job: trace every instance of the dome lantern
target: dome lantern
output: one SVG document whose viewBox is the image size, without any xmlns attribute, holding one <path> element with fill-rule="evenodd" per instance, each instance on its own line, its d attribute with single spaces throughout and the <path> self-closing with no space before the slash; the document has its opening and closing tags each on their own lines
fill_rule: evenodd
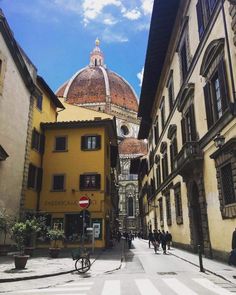
<svg viewBox="0 0 236 295">
<path fill-rule="evenodd" d="M 102 51 L 101 52 L 99 45 L 100 47 L 100 41 L 97 37 L 96 39 L 95 42 L 95 48 L 93 50 L 90 54 L 90 66 L 104 66 L 104 57 Z"/>
</svg>

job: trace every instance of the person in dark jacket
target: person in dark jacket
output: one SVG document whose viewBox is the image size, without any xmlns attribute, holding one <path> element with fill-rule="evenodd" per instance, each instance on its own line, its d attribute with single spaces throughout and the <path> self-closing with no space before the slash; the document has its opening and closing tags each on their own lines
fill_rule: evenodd
<svg viewBox="0 0 236 295">
<path fill-rule="evenodd" d="M 170 234 L 167 230 L 166 232 L 166 238 L 168 250 L 170 250 L 170 245 L 172 241 L 172 237 L 171 232 Z"/>
<path fill-rule="evenodd" d="M 167 254 L 166 251 L 166 246 L 167 242 L 166 238 L 166 234 L 164 230 L 162 230 L 160 237 L 161 242 L 163 251 L 163 254 Z"/>
<path fill-rule="evenodd" d="M 236 249 L 236 227 L 232 235 L 232 250 Z"/>
<path fill-rule="evenodd" d="M 233 265 L 236 266 L 236 227 L 232 235 L 232 242 L 231 246 L 232 250 L 230 253 L 228 263 L 229 265 Z"/>
<path fill-rule="evenodd" d="M 150 230 L 148 235 L 149 243 L 149 248 L 150 248 L 152 243 L 154 239 L 152 231 Z"/>
</svg>

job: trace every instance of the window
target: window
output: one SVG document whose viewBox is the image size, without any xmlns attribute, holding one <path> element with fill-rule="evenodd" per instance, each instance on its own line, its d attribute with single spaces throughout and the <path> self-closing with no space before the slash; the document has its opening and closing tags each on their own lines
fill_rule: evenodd
<svg viewBox="0 0 236 295">
<path fill-rule="evenodd" d="M 90 135 L 86 136 L 82 136 L 81 147 L 82 150 L 96 150 L 101 148 L 101 136 L 99 135 Z"/>
<path fill-rule="evenodd" d="M 227 164 L 222 167 L 221 167 L 220 171 L 221 175 L 221 180 L 223 192 L 224 204 L 226 205 L 234 203 L 236 203 L 236 199 L 235 195 L 233 179 L 232 171 L 232 167 L 231 163 L 227 163 Z"/>
<path fill-rule="evenodd" d="M 168 90 L 169 107 L 170 113 L 172 109 L 173 109 L 174 101 L 174 89 L 173 74 L 173 70 L 172 70 L 169 78 L 167 86 Z"/>
<path fill-rule="evenodd" d="M 167 178 L 169 173 L 168 170 L 168 160 L 167 151 L 165 150 L 164 154 L 163 152 L 162 165 L 162 171 L 163 181 Z"/>
<path fill-rule="evenodd" d="M 176 133 L 175 135 L 171 141 L 170 148 L 170 155 L 171 167 L 171 171 L 173 171 L 174 167 L 174 160 L 178 153 L 177 142 Z"/>
<path fill-rule="evenodd" d="M 43 96 L 44 95 L 41 94 L 37 95 L 36 105 L 39 110 L 41 111 L 42 109 Z"/>
<path fill-rule="evenodd" d="M 53 218 L 52 221 L 52 227 L 53 229 L 64 230 L 64 219 L 62 218 Z"/>
<path fill-rule="evenodd" d="M 167 224 L 170 225 L 172 224 L 171 217 L 171 204 L 170 200 L 170 196 L 169 192 L 166 196 L 166 212 Z"/>
<path fill-rule="evenodd" d="M 198 0 L 196 7 L 197 16 L 198 22 L 198 27 L 199 35 L 200 39 L 202 37 L 210 17 L 215 7 L 217 1 L 215 0 Z"/>
<path fill-rule="evenodd" d="M 196 135 L 195 121 L 194 110 L 194 106 L 192 103 L 190 106 L 184 114 L 182 119 L 181 122 L 182 133 L 182 137 L 183 145 L 185 142 L 189 142 L 196 141 L 197 136 Z"/>
<path fill-rule="evenodd" d="M 161 116 L 161 121 L 162 131 L 164 129 L 165 123 L 165 101 L 163 96 L 163 98 L 160 106 Z"/>
<path fill-rule="evenodd" d="M 5 55 L 4 57 L 1 51 L 0 54 L 0 95 L 4 94 L 3 93 L 3 88 L 4 80 L 6 69 L 7 61 Z"/>
<path fill-rule="evenodd" d="M 129 134 L 129 130 L 127 126 L 126 125 L 122 125 L 121 128 L 121 134 L 125 136 L 127 136 Z"/>
<path fill-rule="evenodd" d="M 182 74 L 182 78 L 184 81 L 186 77 L 188 72 L 188 62 L 187 55 L 186 42 L 183 42 L 183 43 L 180 49 L 180 56 L 181 68 Z"/>
<path fill-rule="evenodd" d="M 181 188 L 180 183 L 177 183 L 174 187 L 175 203 L 176 219 L 177 224 L 182 224 L 183 222 L 182 204 L 181 193 Z"/>
<path fill-rule="evenodd" d="M 36 150 L 42 154 L 44 151 L 45 137 L 44 135 L 39 133 L 36 129 L 33 129 L 32 134 L 32 140 L 31 145 L 32 149 L 35 149 Z"/>
<path fill-rule="evenodd" d="M 28 177 L 28 182 L 27 187 L 30 188 L 31 188 L 39 192 L 41 191 L 42 181 L 43 172 L 42 168 L 39 168 L 33 165 L 34 164 L 29 164 Z"/>
<path fill-rule="evenodd" d="M 157 164 L 156 172 L 156 176 L 157 188 L 161 185 L 161 173 L 160 164 L 160 160 Z"/>
<path fill-rule="evenodd" d="M 133 199 L 134 198 L 130 197 L 128 199 L 128 216 L 134 216 L 133 203 Z"/>
<path fill-rule="evenodd" d="M 80 175 L 80 189 L 85 189 L 89 190 L 94 189 L 100 189 L 100 178 L 101 178 L 100 174 L 82 174 L 84 175 Z"/>
<path fill-rule="evenodd" d="M 65 191 L 65 175 L 63 174 L 59 174 L 61 175 L 53 175 L 53 178 L 52 191 Z"/>
<path fill-rule="evenodd" d="M 59 136 L 61 137 L 56 137 L 55 140 L 55 151 L 66 151 L 67 149 L 67 137 L 63 136 Z"/>
<path fill-rule="evenodd" d="M 164 222 L 162 221 L 164 220 L 163 213 L 163 204 L 162 197 L 159 201 L 160 216 L 160 221 Z"/>
<path fill-rule="evenodd" d="M 159 138 L 159 127 L 158 120 L 157 120 L 155 125 L 154 126 L 154 131 L 155 145 L 157 145 Z"/>
</svg>

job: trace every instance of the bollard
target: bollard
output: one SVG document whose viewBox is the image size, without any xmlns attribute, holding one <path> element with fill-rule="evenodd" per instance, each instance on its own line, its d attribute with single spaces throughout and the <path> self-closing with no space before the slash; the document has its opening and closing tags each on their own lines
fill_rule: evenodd
<svg viewBox="0 0 236 295">
<path fill-rule="evenodd" d="M 202 254 L 201 245 L 198 245 L 198 249 L 199 259 L 200 272 L 205 272 L 204 268 L 203 267 Z"/>
</svg>

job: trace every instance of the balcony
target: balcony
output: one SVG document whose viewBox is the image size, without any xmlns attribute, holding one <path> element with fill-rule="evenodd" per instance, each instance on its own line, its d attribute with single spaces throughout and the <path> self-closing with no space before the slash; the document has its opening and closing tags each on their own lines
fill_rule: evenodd
<svg viewBox="0 0 236 295">
<path fill-rule="evenodd" d="M 194 171 L 198 170 L 202 167 L 203 157 L 203 153 L 200 147 L 198 142 L 186 142 L 176 157 L 174 161 L 174 167 L 178 172 L 178 174 L 185 178 L 192 175 Z"/>
</svg>

